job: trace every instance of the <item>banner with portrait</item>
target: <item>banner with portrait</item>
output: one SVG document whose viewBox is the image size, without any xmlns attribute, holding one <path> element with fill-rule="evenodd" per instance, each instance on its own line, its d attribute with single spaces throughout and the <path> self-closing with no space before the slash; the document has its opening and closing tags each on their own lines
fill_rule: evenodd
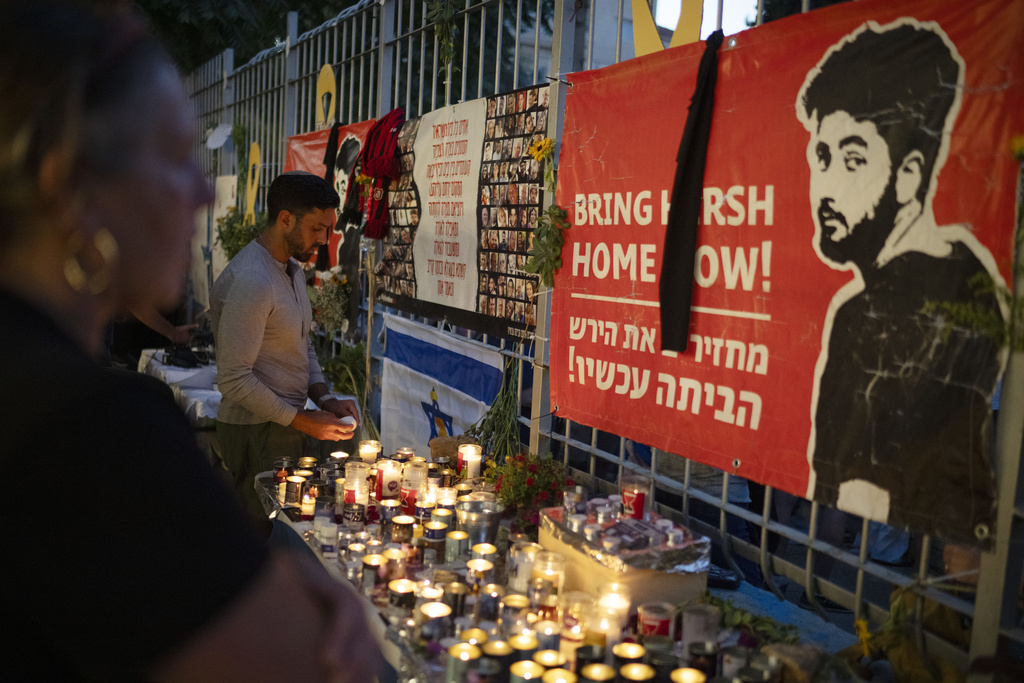
<svg viewBox="0 0 1024 683">
<path fill-rule="evenodd" d="M 350 187 L 355 180 L 354 169 L 359 152 L 375 120 L 365 121 L 338 127 L 334 153 L 333 184 L 339 194 L 343 207 Z M 332 132 L 330 128 L 290 137 L 287 145 L 284 171 L 303 170 L 324 178 L 327 171 L 325 161 Z M 328 240 L 328 248 L 330 267 L 341 265 L 351 281 L 354 281 L 359 263 L 360 225 L 340 220 L 341 210 L 340 206 Z"/>
<path fill-rule="evenodd" d="M 727 38 L 720 51 L 695 250 L 664 251 L 679 146 L 705 45 L 682 46 L 598 70 L 570 75 L 559 167 L 558 203 L 568 209 L 570 223 L 552 301 L 551 400 L 558 414 L 860 515 L 969 542 L 985 538 L 993 522 L 992 400 L 1006 357 L 998 335 L 1008 314 L 999 294 L 1011 281 L 1018 165 L 1009 153 L 1009 138 L 1024 131 L 1024 3 L 1018 0 L 882 2 L 863 0 L 784 19 Z M 687 314 L 658 291 L 663 268 L 693 269 L 688 345 L 685 351 L 662 350 L 661 315 Z"/>
<path fill-rule="evenodd" d="M 530 144 L 546 137 L 549 88 L 537 86 L 439 109 L 420 118 L 407 121 L 399 136 L 398 152 L 402 173 L 388 191 L 389 231 L 385 239 L 382 259 L 376 271 L 379 299 L 383 304 L 493 335 L 529 338 L 536 323 L 536 276 L 523 271 L 533 231 L 543 207 L 543 164 L 528 155 Z"/>
</svg>

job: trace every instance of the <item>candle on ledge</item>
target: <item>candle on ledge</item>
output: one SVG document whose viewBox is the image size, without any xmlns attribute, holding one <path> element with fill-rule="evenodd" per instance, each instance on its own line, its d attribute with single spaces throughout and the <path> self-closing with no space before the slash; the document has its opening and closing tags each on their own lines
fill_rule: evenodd
<svg viewBox="0 0 1024 683">
<path fill-rule="evenodd" d="M 547 669 L 552 669 L 559 668 L 565 665 L 566 661 L 566 657 L 559 651 L 552 649 L 541 649 L 535 652 L 532 659 L 537 663 L 543 666 Z"/>
<path fill-rule="evenodd" d="M 468 532 L 458 531 L 449 531 L 446 536 L 445 562 L 448 563 L 454 562 L 467 552 L 469 543 Z"/>
<path fill-rule="evenodd" d="M 652 666 L 640 663 L 631 663 L 623 666 L 619 669 L 620 680 L 626 683 L 637 681 L 655 681 L 656 673 Z"/>
<path fill-rule="evenodd" d="M 308 490 L 303 492 L 302 500 L 300 505 L 301 519 L 305 521 L 312 520 L 314 516 L 316 497 Z"/>
<path fill-rule="evenodd" d="M 553 621 L 540 621 L 535 624 L 536 637 L 538 641 L 538 646 L 540 650 L 560 650 L 560 629 L 558 624 Z"/>
<path fill-rule="evenodd" d="M 481 648 L 485 656 L 498 662 L 501 667 L 502 671 L 507 671 L 514 661 L 514 651 L 506 641 L 500 640 L 488 640 Z"/>
<path fill-rule="evenodd" d="M 538 644 L 536 638 L 529 635 L 519 634 L 508 638 L 508 643 L 514 652 L 514 659 L 518 661 L 525 660 L 530 661 L 537 650 Z"/>
<path fill-rule="evenodd" d="M 630 642 L 623 642 L 615 644 L 612 649 L 615 665 L 618 668 L 631 663 L 641 663 L 644 657 L 645 649 L 642 645 Z"/>
<path fill-rule="evenodd" d="M 613 611 L 619 616 L 621 626 L 625 625 L 629 616 L 631 605 L 632 596 L 630 588 L 625 583 L 615 582 L 611 582 L 600 587 L 596 603 L 598 607 Z"/>
<path fill-rule="evenodd" d="M 472 559 L 467 562 L 467 582 L 471 587 L 474 593 L 478 592 L 480 587 L 491 582 L 491 578 L 493 574 L 494 563 L 483 559 Z"/>
<path fill-rule="evenodd" d="M 576 674 L 564 668 L 554 668 L 545 672 L 542 678 L 542 683 L 575 683 L 579 680 Z"/>
<path fill-rule="evenodd" d="M 482 455 L 482 447 L 477 444 L 461 444 L 458 450 L 459 464 L 459 470 L 465 479 L 473 479 L 479 477 L 481 473 Z"/>
<path fill-rule="evenodd" d="M 450 606 L 437 602 L 423 604 L 419 608 L 419 614 L 421 622 L 421 631 L 423 639 L 428 642 L 436 642 L 447 636 L 448 627 L 452 612 Z"/>
<path fill-rule="evenodd" d="M 437 508 L 454 510 L 457 499 L 457 490 L 453 487 L 438 487 L 436 494 L 436 502 Z"/>
<path fill-rule="evenodd" d="M 364 440 L 359 442 L 359 455 L 361 460 L 367 464 L 371 464 L 375 462 L 381 450 L 381 445 L 379 441 L 373 440 Z"/>
<path fill-rule="evenodd" d="M 514 662 L 509 668 L 510 683 L 525 683 L 531 680 L 540 680 L 545 671 L 544 667 L 530 660 L 523 660 Z"/>
<path fill-rule="evenodd" d="M 603 663 L 592 663 L 584 666 L 579 669 L 580 675 L 580 680 L 584 683 L 601 683 L 615 681 L 617 674 L 614 668 Z"/>
<path fill-rule="evenodd" d="M 402 472 L 402 467 L 400 463 L 392 460 L 381 460 L 377 465 L 376 483 L 375 496 L 378 501 L 382 501 L 386 499 L 395 499 L 399 498 Z"/>
<path fill-rule="evenodd" d="M 464 642 L 453 645 L 447 649 L 448 659 L 446 673 L 446 683 L 465 683 L 469 671 L 481 657 L 482 653 L 478 646 Z"/>
<path fill-rule="evenodd" d="M 551 551 L 541 551 L 536 554 L 533 569 L 533 579 L 540 578 L 551 582 L 554 595 L 561 595 L 564 591 L 564 587 L 566 568 L 566 559 L 564 555 Z"/>
<path fill-rule="evenodd" d="M 473 559 L 482 559 L 487 560 L 493 563 L 497 561 L 497 547 L 489 543 L 479 543 L 472 546 L 471 551 Z"/>
<path fill-rule="evenodd" d="M 479 646 L 486 644 L 490 640 L 487 632 L 479 628 L 470 628 L 462 631 L 460 636 L 464 642 Z"/>
<path fill-rule="evenodd" d="M 433 585 L 420 585 L 417 597 L 417 604 L 420 605 L 431 602 L 440 602 L 442 599 L 445 591 L 440 587 Z"/>
<path fill-rule="evenodd" d="M 670 680 L 674 683 L 705 683 L 707 676 L 702 672 L 696 669 L 686 667 L 673 670 L 670 675 Z"/>
<path fill-rule="evenodd" d="M 389 582 L 388 586 L 389 592 L 389 602 L 394 606 L 407 611 L 411 614 L 416 602 L 416 586 L 415 582 L 405 579 L 397 579 Z"/>
</svg>

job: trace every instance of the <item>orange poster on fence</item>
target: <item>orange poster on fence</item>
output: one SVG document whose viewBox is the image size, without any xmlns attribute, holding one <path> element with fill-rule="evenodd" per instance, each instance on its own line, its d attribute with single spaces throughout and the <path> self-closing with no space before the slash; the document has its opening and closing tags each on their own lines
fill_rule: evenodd
<svg viewBox="0 0 1024 683">
<path fill-rule="evenodd" d="M 996 291 L 1010 283 L 1018 167 L 1010 154 L 1009 139 L 1024 130 L 1024 1 L 886 3 L 864 0 L 774 22 L 727 39 L 721 47 L 695 251 L 663 251 L 678 150 L 705 45 L 685 46 L 569 77 L 557 199 L 568 210 L 570 223 L 552 302 L 551 391 L 557 414 L 870 518 L 970 541 L 991 532 L 994 496 L 991 401 L 1006 359 L 997 331 L 1009 314 Z M 693 269 L 688 348 L 680 353 L 662 348 L 659 284 L 663 268 Z"/>
</svg>

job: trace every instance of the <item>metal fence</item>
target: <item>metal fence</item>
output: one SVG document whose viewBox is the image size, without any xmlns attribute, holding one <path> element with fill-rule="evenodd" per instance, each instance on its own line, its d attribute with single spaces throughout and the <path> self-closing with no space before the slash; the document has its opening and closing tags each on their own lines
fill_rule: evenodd
<svg viewBox="0 0 1024 683">
<path fill-rule="evenodd" d="M 869 523 L 712 471 L 677 455 L 652 452 L 649 459 L 636 456 L 643 448 L 619 436 L 552 417 L 548 391 L 548 352 L 549 292 L 540 292 L 536 339 L 522 348 L 422 319 L 418 321 L 498 349 L 520 362 L 522 442 L 533 452 L 552 451 L 596 490 L 610 490 L 623 472 L 644 471 L 656 479 L 658 510 L 711 537 L 721 547 L 723 564 L 763 581 L 766 588 L 787 599 L 819 595 L 852 609 L 848 616 L 818 611 L 852 633 L 854 618 L 867 618 L 874 626 L 887 618 L 893 589 L 907 590 L 912 597 L 905 636 L 923 653 L 947 658 L 962 669 L 979 657 L 1003 656 L 1002 670 L 1021 665 L 1024 636 L 1017 607 L 1022 567 L 1021 521 L 1024 510 L 1016 505 L 1021 480 L 1018 473 L 1022 425 L 1020 419 L 1004 419 L 999 423 L 998 460 L 1001 502 L 996 549 L 980 556 L 980 571 L 971 568 L 965 575 L 947 576 L 946 561 L 959 559 L 936 538 L 913 537 L 914 566 L 893 568 L 871 560 L 867 541 L 851 550 L 850 536 L 870 537 Z M 427 3 L 416 0 L 364 0 L 314 30 L 298 36 L 296 15 L 287 16 L 287 39 L 236 68 L 230 49 L 188 77 L 187 84 L 201 127 L 208 132 L 222 122 L 234 125 L 241 150 L 200 150 L 204 167 L 210 175 L 240 172 L 250 143 L 260 143 L 263 187 L 282 170 L 287 136 L 315 130 L 319 102 L 314 102 L 320 66 L 331 63 L 336 73 L 340 123 L 353 123 L 381 115 L 400 105 L 411 119 L 443 106 L 538 83 L 550 83 L 553 106 L 549 132 L 560 139 L 564 73 L 608 65 L 633 56 L 631 3 L 624 0 L 467 0 L 457 15 L 459 30 L 450 71 L 440 72 L 440 45 L 427 18 Z M 1003 389 L 1003 414 L 1021 416 L 1024 399 L 1020 354 L 1013 355 Z M 935 606 L 974 626 L 963 639 L 922 626 Z M 381 325 L 379 305 L 370 319 L 372 374 L 379 388 L 380 345 L 374 338 Z M 718 0 L 716 19 L 720 28 L 724 9 L 735 0 Z M 755 23 L 761 24 L 763 0 L 750 10 Z M 378 390 L 368 400 L 370 414 L 379 409 Z"/>
</svg>

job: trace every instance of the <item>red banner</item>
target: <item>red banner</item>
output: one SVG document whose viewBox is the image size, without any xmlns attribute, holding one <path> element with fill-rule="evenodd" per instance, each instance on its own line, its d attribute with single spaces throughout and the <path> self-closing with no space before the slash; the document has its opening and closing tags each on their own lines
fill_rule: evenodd
<svg viewBox="0 0 1024 683">
<path fill-rule="evenodd" d="M 331 129 L 323 130 L 289 137 L 283 171 L 304 170 L 324 178 L 327 169 L 324 161 Z M 349 185 L 355 181 L 352 173 L 356 158 L 368 132 L 375 121 L 371 120 L 340 127 L 338 134 L 338 147 L 334 173 L 334 185 L 344 205 Z M 358 267 L 358 247 L 360 236 L 359 226 L 351 224 L 341 225 L 336 221 L 328 241 L 331 268 L 342 264 L 353 281 Z"/>
<path fill-rule="evenodd" d="M 561 148 L 558 199 L 571 220 L 553 293 L 551 342 L 551 395 L 558 414 L 857 514 L 970 540 L 990 529 L 994 496 L 990 403 L 1005 356 L 989 338 L 956 319 L 968 307 L 978 319 L 1006 316 L 990 289 L 1010 282 L 1017 170 L 1008 141 L 1024 130 L 1024 1 L 886 3 L 864 0 L 785 19 L 729 37 L 721 48 L 696 253 L 662 253 L 678 150 L 704 44 L 684 46 L 595 71 L 571 74 Z M 695 272 L 687 351 L 661 351 L 659 279 L 665 261 Z"/>
</svg>

